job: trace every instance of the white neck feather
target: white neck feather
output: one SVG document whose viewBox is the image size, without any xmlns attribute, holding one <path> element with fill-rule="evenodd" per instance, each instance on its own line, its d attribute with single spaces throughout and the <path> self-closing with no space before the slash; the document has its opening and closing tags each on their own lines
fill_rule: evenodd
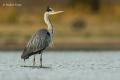
<svg viewBox="0 0 120 80">
<path fill-rule="evenodd" d="M 49 30 L 51 37 L 50 35 L 51 39 L 51 47 L 53 44 L 53 27 L 50 21 L 49 16 L 46 12 L 44 15 L 44 20 L 48 27 L 48 32 Z"/>
<path fill-rule="evenodd" d="M 48 31 L 52 34 L 53 34 L 53 27 L 50 21 L 49 16 L 46 12 L 44 15 L 44 20 L 48 27 Z"/>
</svg>

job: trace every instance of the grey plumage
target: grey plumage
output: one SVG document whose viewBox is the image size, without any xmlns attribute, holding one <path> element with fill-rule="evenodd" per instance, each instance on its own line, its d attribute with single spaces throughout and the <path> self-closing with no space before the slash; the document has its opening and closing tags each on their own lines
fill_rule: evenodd
<svg viewBox="0 0 120 80">
<path fill-rule="evenodd" d="M 33 34 L 31 38 L 25 48 L 21 57 L 23 59 L 28 59 L 31 55 L 36 54 L 39 52 L 39 54 L 45 49 L 49 46 L 51 40 L 51 36 L 48 30 L 46 29 L 43 29 L 39 30 Z"/>
<path fill-rule="evenodd" d="M 49 18 L 50 15 L 59 14 L 57 13 L 61 13 L 64 11 L 56 11 L 56 12 L 51 8 L 48 7 L 45 13 L 44 14 L 44 20 L 48 27 L 48 29 L 43 29 L 39 30 L 33 34 L 31 38 L 25 48 L 22 55 L 21 56 L 22 59 L 24 59 L 24 62 L 26 58 L 27 60 L 30 56 L 34 55 L 33 64 L 34 66 L 35 64 L 35 55 L 33 54 L 41 54 L 40 59 L 40 67 L 42 67 L 42 54 L 43 50 L 44 50 L 48 47 L 51 42 L 53 43 L 53 26 Z"/>
</svg>

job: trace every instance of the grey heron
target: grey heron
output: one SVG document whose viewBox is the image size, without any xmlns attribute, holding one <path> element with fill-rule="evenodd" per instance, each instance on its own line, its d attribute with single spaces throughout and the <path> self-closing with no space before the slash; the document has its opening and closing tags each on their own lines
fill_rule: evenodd
<svg viewBox="0 0 120 80">
<path fill-rule="evenodd" d="M 24 61 L 30 57 L 30 56 L 34 55 L 33 62 L 33 67 L 35 64 L 35 54 L 40 54 L 40 67 L 42 67 L 42 53 L 48 46 L 49 48 L 49 45 L 53 43 L 53 32 L 54 34 L 53 26 L 50 20 L 49 16 L 52 15 L 64 12 L 65 11 L 55 11 L 51 8 L 49 6 L 44 14 L 44 20 L 48 27 L 47 29 L 41 29 L 37 31 L 34 33 L 33 34 L 31 38 L 28 42 L 24 49 L 23 54 L 22 52 L 21 58 L 25 60 Z"/>
</svg>

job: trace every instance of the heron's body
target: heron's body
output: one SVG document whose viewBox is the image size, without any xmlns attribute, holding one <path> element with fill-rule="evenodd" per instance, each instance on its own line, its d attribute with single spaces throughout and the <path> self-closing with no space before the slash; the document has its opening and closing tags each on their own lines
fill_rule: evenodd
<svg viewBox="0 0 120 80">
<path fill-rule="evenodd" d="M 53 44 L 53 27 L 49 18 L 49 16 L 55 14 L 63 12 L 64 11 L 60 11 L 56 12 L 50 8 L 48 6 L 47 10 L 44 15 L 44 20 L 48 27 L 47 29 L 43 29 L 39 30 L 33 34 L 31 38 L 28 42 L 25 48 L 21 57 L 21 58 L 25 60 L 26 59 L 27 59 L 31 56 L 35 54 L 41 54 L 40 63 L 41 61 L 41 68 L 42 66 L 42 54 L 43 50 L 45 50 L 48 46 L 49 48 L 50 43 L 52 42 Z M 34 57 L 34 64 L 35 62 L 35 55 Z"/>
<path fill-rule="evenodd" d="M 39 54 L 45 49 L 48 47 L 51 41 L 51 36 L 50 32 L 46 29 L 42 29 L 40 30 L 39 30 L 33 34 L 31 39 L 30 39 L 23 52 L 23 55 L 21 56 L 23 59 L 27 59 L 32 55 L 39 53 Z"/>
</svg>

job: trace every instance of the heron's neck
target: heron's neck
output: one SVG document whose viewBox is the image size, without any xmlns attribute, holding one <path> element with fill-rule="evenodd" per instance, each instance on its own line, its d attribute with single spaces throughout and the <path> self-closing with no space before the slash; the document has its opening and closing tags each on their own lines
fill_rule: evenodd
<svg viewBox="0 0 120 80">
<path fill-rule="evenodd" d="M 51 22 L 49 18 L 49 16 L 50 15 L 44 14 L 44 18 L 45 22 L 46 23 L 48 27 L 48 31 L 52 34 L 53 34 L 53 27 Z"/>
</svg>

